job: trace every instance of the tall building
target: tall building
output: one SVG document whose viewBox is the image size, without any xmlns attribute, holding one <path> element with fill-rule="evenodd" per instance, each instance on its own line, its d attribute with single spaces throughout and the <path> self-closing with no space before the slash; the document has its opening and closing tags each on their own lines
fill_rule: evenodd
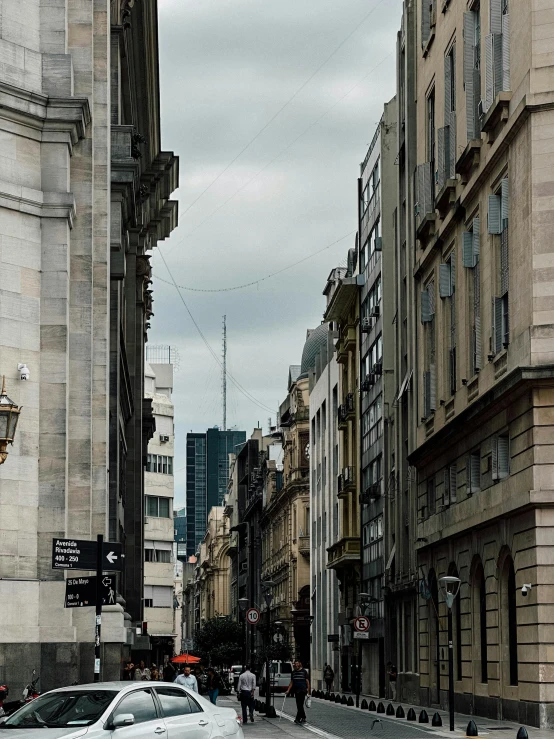
<svg viewBox="0 0 554 739">
<path fill-rule="evenodd" d="M 237 447 L 246 441 L 246 432 L 233 430 L 223 431 L 214 426 L 205 433 L 187 433 L 186 467 L 187 479 L 186 499 L 187 519 L 187 552 L 189 556 L 195 555 L 206 532 L 208 513 L 212 506 L 222 506 L 227 489 L 229 464 L 229 454 L 235 452 Z"/>
<path fill-rule="evenodd" d="M 414 389 L 417 394 L 416 446 L 409 459 L 417 471 L 417 551 L 422 580 L 419 604 L 419 660 L 421 700 L 430 705 L 446 705 L 448 697 L 446 607 L 439 579 L 448 574 L 462 580 L 454 606 L 454 673 L 457 710 L 539 726 L 554 725 L 554 634 L 551 628 L 553 555 L 552 501 L 554 376 L 554 283 L 552 279 L 554 206 L 554 80 L 548 20 L 554 18 L 554 3 L 512 0 L 450 1 L 423 0 L 418 6 L 419 47 L 417 53 L 417 169 L 415 179 L 416 248 L 414 270 L 418 311 Z M 525 598 L 522 588 L 525 583 L 533 586 Z"/>
<path fill-rule="evenodd" d="M 338 425 L 339 366 L 334 355 L 334 341 L 337 337 L 326 322 L 309 333 L 303 350 L 302 369 L 309 374 L 310 455 L 310 577 L 312 628 L 310 667 L 312 684 L 319 689 L 324 689 L 323 671 L 326 663 L 331 665 L 335 674 L 335 689 L 339 689 L 341 678 L 341 666 L 340 653 L 342 642 L 342 630 L 339 624 L 340 599 L 339 582 L 336 571 L 328 568 L 328 549 L 339 540 L 339 504 L 338 500 L 339 452 Z"/>
<path fill-rule="evenodd" d="M 361 592 L 365 594 L 366 604 L 358 603 L 370 620 L 369 639 L 358 643 L 362 656 L 362 685 L 364 692 L 385 697 L 387 650 L 385 640 L 385 566 L 390 570 L 394 556 L 394 542 L 385 561 L 386 502 L 396 496 L 394 430 L 393 415 L 396 387 L 393 367 L 394 351 L 393 333 L 395 316 L 394 293 L 394 254 L 396 194 L 397 180 L 395 161 L 397 153 L 396 99 L 385 105 L 384 113 L 361 167 L 359 183 L 359 214 L 360 272 L 365 280 L 360 292 L 361 364 L 361 535 L 362 558 L 361 579 Z"/>
<path fill-rule="evenodd" d="M 175 634 L 174 613 L 174 588 L 175 572 L 173 555 L 174 545 L 174 515 L 173 510 L 174 488 L 174 408 L 172 399 L 173 381 L 173 366 L 169 364 L 147 364 L 145 370 L 145 397 L 151 399 L 156 431 L 148 446 L 145 480 L 144 539 L 144 619 L 148 624 L 152 661 L 156 664 L 164 664 L 164 656 L 173 656 Z M 134 654 L 135 661 L 140 658 L 140 654 Z"/>
<path fill-rule="evenodd" d="M 177 181 L 178 161 L 171 153 L 161 151 L 156 0 L 94 3 L 75 0 L 11 2 L 2 2 L 0 145 L 2 172 L 0 185 L 1 291 L 0 373 L 6 376 L 9 396 L 23 408 L 15 440 L 0 471 L 0 616 L 2 627 L 0 650 L 0 678 L 18 696 L 34 667 L 40 675 L 42 691 L 75 681 L 91 682 L 94 670 L 92 612 L 87 608 L 64 609 L 65 572 L 52 569 L 52 539 L 94 540 L 98 534 L 124 544 L 126 569 L 117 580 L 118 603 L 106 607 L 103 618 L 101 679 L 119 679 L 121 663 L 135 637 L 131 622 L 142 620 L 143 552 L 143 484 L 146 447 L 154 426 L 149 402 L 144 401 L 144 349 L 152 307 L 150 252 L 176 225 L 177 205 L 169 199 Z M 29 368 L 28 381 L 20 381 L 19 363 Z"/>
<path fill-rule="evenodd" d="M 174 512 L 175 548 L 175 555 L 178 560 L 182 562 L 188 562 L 187 547 L 187 528 L 186 507 L 178 509 Z"/>
</svg>

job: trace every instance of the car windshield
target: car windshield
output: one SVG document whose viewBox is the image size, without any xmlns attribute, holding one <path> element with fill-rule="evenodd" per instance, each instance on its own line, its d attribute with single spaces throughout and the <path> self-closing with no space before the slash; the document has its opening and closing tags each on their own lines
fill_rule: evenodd
<svg viewBox="0 0 554 739">
<path fill-rule="evenodd" d="M 109 690 L 76 690 L 42 695 L 23 707 L 1 724 L 1 728 L 42 728 L 82 726 L 87 726 L 95 722 L 100 718 L 117 694 L 117 691 Z"/>
</svg>

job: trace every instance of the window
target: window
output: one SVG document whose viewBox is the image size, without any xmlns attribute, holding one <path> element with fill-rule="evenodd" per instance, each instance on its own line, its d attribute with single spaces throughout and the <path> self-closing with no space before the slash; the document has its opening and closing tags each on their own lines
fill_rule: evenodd
<svg viewBox="0 0 554 739">
<path fill-rule="evenodd" d="M 480 464 L 481 458 L 480 451 L 474 451 L 468 456 L 467 477 L 467 491 L 469 495 L 479 491 L 481 488 L 481 473 Z"/>
<path fill-rule="evenodd" d="M 170 499 L 168 498 L 152 496 L 145 496 L 145 515 L 150 517 L 169 518 L 170 516 Z"/>
<path fill-rule="evenodd" d="M 427 511 L 428 515 L 432 515 L 435 513 L 436 509 L 435 484 L 435 480 L 433 476 L 427 480 Z"/>
<path fill-rule="evenodd" d="M 507 577 L 508 635 L 509 662 L 510 678 L 510 685 L 518 685 L 517 628 L 517 617 L 515 571 L 513 561 L 510 557 Z"/>
<path fill-rule="evenodd" d="M 489 233 L 500 235 L 497 251 L 497 264 L 496 291 L 498 296 L 493 299 L 492 333 L 491 344 L 492 353 L 496 354 L 509 345 L 509 230 L 508 226 L 509 210 L 509 191 L 508 178 L 501 180 L 500 190 L 494 195 L 489 196 Z"/>
<path fill-rule="evenodd" d="M 448 302 L 447 318 L 448 324 L 446 328 L 446 333 L 449 339 L 449 349 L 447 357 L 447 366 L 449 382 L 449 391 L 451 396 L 455 394 L 456 390 L 456 315 L 455 292 L 455 253 L 453 250 L 445 263 L 440 265 L 439 295 L 443 298 L 451 298 Z"/>
<path fill-rule="evenodd" d="M 463 62 L 464 84 L 466 103 L 466 115 L 467 141 L 479 138 L 481 127 L 479 112 L 479 104 L 481 100 L 481 22 L 479 5 L 477 2 L 470 11 L 464 13 L 464 58 Z"/>
<path fill-rule="evenodd" d="M 425 48 L 431 38 L 431 28 L 435 26 L 436 22 L 436 0 L 421 0 L 421 43 L 423 48 Z"/>
<path fill-rule="evenodd" d="M 364 413 L 362 419 L 362 430 L 363 434 L 362 441 L 362 448 L 364 452 L 369 450 L 372 445 L 382 436 L 382 395 L 379 395 L 369 408 Z"/>
<path fill-rule="evenodd" d="M 507 477 L 510 473 L 510 462 L 509 439 L 508 434 L 495 437 L 492 444 L 492 477 L 493 481 L 497 481 Z"/>
<path fill-rule="evenodd" d="M 168 718 L 185 715 L 201 711 L 195 701 L 191 701 L 185 692 L 175 688 L 156 688 L 156 692 L 160 700 L 162 706 L 164 717 Z"/>
<path fill-rule="evenodd" d="M 158 717 L 153 697 L 149 689 L 135 691 L 125 696 L 115 709 L 113 714 L 113 718 L 123 714 L 133 714 L 135 724 L 157 720 Z"/>
<path fill-rule="evenodd" d="M 436 372 L 435 320 L 435 284 L 434 280 L 430 280 L 421 294 L 421 321 L 424 325 L 424 355 L 425 367 L 423 375 L 423 417 L 427 419 L 436 408 L 436 385 L 437 381 Z"/>
<path fill-rule="evenodd" d="M 173 475 L 173 457 L 165 455 L 147 454 L 147 462 L 146 471 L 150 472 Z"/>
<path fill-rule="evenodd" d="M 444 475 L 444 496 L 443 501 L 444 505 L 449 505 L 457 501 L 457 466 L 454 464 L 445 468 Z"/>
<path fill-rule="evenodd" d="M 144 588 L 145 607 L 162 608 L 172 608 L 173 604 L 173 588 L 170 586 L 157 586 L 145 585 Z"/>
<path fill-rule="evenodd" d="M 433 87 L 427 99 L 427 160 L 430 164 L 432 177 L 431 178 L 431 202 L 434 203 L 435 197 L 435 192 L 434 173 L 436 168 L 435 163 L 436 159 L 435 152 L 436 130 L 435 123 L 435 91 Z"/>
<path fill-rule="evenodd" d="M 145 562 L 166 563 L 171 563 L 172 559 L 172 544 L 169 542 L 159 542 L 145 541 Z"/>
</svg>

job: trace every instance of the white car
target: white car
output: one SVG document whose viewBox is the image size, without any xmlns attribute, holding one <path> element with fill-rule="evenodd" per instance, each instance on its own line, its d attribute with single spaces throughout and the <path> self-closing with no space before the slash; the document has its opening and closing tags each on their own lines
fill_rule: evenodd
<svg viewBox="0 0 554 739">
<path fill-rule="evenodd" d="M 214 705 L 200 696 L 175 683 L 153 682 L 106 682 L 67 687 L 45 693 L 21 708 L 9 717 L 0 720 L 0 738 L 7 739 L 10 730 L 17 730 L 17 734 L 10 733 L 11 739 L 90 739 L 223 739 L 227 738 L 244 739 L 240 721 L 235 710 Z"/>
</svg>

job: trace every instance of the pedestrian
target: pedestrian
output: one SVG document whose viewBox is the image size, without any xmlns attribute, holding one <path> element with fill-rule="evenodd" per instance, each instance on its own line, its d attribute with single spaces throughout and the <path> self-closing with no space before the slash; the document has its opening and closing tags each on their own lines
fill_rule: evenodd
<svg viewBox="0 0 554 739">
<path fill-rule="evenodd" d="M 152 663 L 151 676 L 151 680 L 154 681 L 158 681 L 159 679 L 159 672 L 156 664 Z"/>
<path fill-rule="evenodd" d="M 197 681 L 199 694 L 205 695 L 207 691 L 207 676 L 202 666 L 200 665 L 195 668 L 195 674 Z"/>
<path fill-rule="evenodd" d="M 395 665 L 390 661 L 387 666 L 388 670 L 389 682 L 390 688 L 391 698 L 394 702 L 396 700 L 397 690 L 397 685 L 396 687 L 397 679 L 397 669 Z"/>
<path fill-rule="evenodd" d="M 163 671 L 163 680 L 166 682 L 174 682 L 176 675 L 176 671 L 172 663 L 168 660 L 164 666 Z"/>
<path fill-rule="evenodd" d="M 323 674 L 324 678 L 327 688 L 327 693 L 330 693 L 332 689 L 334 678 L 334 672 L 331 666 L 326 663 L 324 668 L 324 672 Z"/>
<path fill-rule="evenodd" d="M 134 679 L 134 675 L 135 667 L 131 660 L 127 660 L 124 667 L 124 680 L 130 681 Z"/>
<path fill-rule="evenodd" d="M 217 705 L 217 698 L 222 685 L 222 681 L 220 676 L 211 666 L 207 672 L 207 692 L 210 700 L 212 704 Z"/>
<path fill-rule="evenodd" d="M 189 665 L 183 667 L 183 674 L 176 677 L 174 681 L 176 683 L 182 685 L 192 691 L 198 693 L 198 685 L 197 680 L 195 676 L 191 674 L 191 669 Z"/>
<path fill-rule="evenodd" d="M 307 670 L 303 668 L 301 661 L 297 659 L 294 663 L 291 677 L 291 681 L 285 695 L 289 695 L 292 689 L 294 689 L 297 708 L 297 714 L 294 723 L 299 724 L 306 723 L 306 716 L 304 708 L 304 703 L 307 695 L 310 691 L 310 683 Z"/>
<path fill-rule="evenodd" d="M 249 713 L 251 723 L 254 721 L 254 699 L 256 684 L 256 676 L 250 671 L 250 667 L 246 666 L 244 672 L 240 675 L 237 688 L 242 708 L 243 720 L 243 724 L 248 724 L 248 715 Z"/>
<path fill-rule="evenodd" d="M 135 681 L 149 681 L 151 678 L 151 673 L 149 669 L 145 665 L 144 661 L 141 660 L 138 667 L 135 670 L 134 677 Z"/>
</svg>

